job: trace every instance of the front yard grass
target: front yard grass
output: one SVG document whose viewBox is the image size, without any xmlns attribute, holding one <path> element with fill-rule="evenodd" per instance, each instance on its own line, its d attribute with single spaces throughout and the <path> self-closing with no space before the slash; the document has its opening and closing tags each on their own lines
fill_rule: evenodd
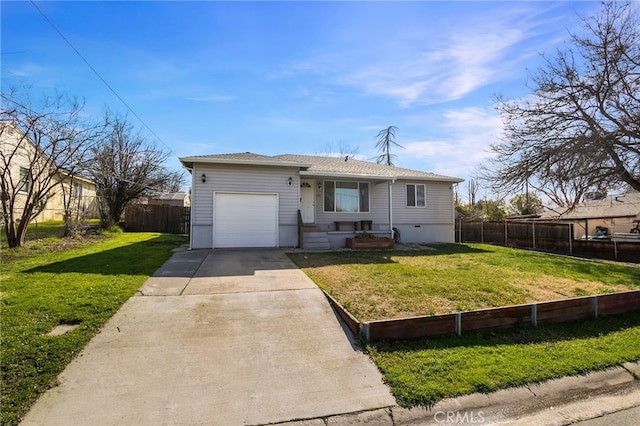
<svg viewBox="0 0 640 426">
<path fill-rule="evenodd" d="M 34 241 L 27 247 L 16 249 L 3 249 L 0 270 L 0 328 L 1 332 L 0 359 L 1 374 L 0 391 L 0 425 L 15 425 L 38 396 L 55 384 L 57 376 L 100 328 L 163 262 L 171 256 L 171 249 L 186 241 L 184 237 L 153 233 L 113 233 L 108 236 L 95 236 L 67 245 L 64 240 Z M 62 324 L 79 324 L 78 328 L 61 336 L 46 336 L 54 327 Z"/>
<path fill-rule="evenodd" d="M 598 294 L 640 289 L 640 268 L 604 262 L 576 259 L 482 244 L 470 244 L 464 245 L 442 244 L 420 251 L 358 251 L 302 253 L 289 254 L 293 261 L 324 290 L 335 298 L 360 321 L 367 321 L 440 314 Z"/>
<path fill-rule="evenodd" d="M 570 375 L 577 375 L 640 359 L 640 311 L 621 316 L 601 318 L 569 323 L 495 331 L 490 333 L 476 333 L 464 334 L 460 337 L 448 337 L 395 342 L 380 342 L 367 345 L 366 349 L 382 373 L 399 405 L 406 407 L 432 405 L 442 399 L 478 392 L 489 392 L 504 388 L 524 385 Z"/>
<path fill-rule="evenodd" d="M 583 260 L 480 244 L 456 245 L 443 243 L 421 251 L 302 253 L 294 253 L 289 256 L 322 288 L 335 298 L 360 321 L 366 321 L 445 313 L 630 290 L 640 288 L 640 268 L 606 262 Z M 487 392 L 605 368 L 640 359 L 640 311 L 621 316 L 561 324 L 519 328 L 480 333 L 466 333 L 461 336 L 394 342 L 378 342 L 365 345 L 366 349 L 383 374 L 399 404 L 405 407 L 429 406 L 444 398 L 477 392 Z"/>
</svg>

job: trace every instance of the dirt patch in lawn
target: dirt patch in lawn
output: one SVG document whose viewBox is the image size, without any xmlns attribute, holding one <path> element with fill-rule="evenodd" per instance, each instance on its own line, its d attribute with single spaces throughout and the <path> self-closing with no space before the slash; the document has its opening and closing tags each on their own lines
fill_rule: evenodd
<svg viewBox="0 0 640 426">
<path fill-rule="evenodd" d="M 472 245 L 466 246 L 444 245 L 424 252 L 377 252 L 297 253 L 290 256 L 318 285 L 330 294 L 360 321 L 366 321 L 439 314 L 569 298 L 581 296 L 619 292 L 640 288 L 640 269 L 617 265 L 579 260 L 485 245 Z"/>
</svg>

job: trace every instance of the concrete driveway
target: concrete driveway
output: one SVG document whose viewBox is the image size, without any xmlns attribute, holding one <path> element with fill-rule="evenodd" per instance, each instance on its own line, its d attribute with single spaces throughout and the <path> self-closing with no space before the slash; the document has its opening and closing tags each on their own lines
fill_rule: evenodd
<svg viewBox="0 0 640 426">
<path fill-rule="evenodd" d="M 21 424 L 28 425 L 147 425 L 169 424 L 192 425 L 250 425 L 302 420 L 390 407 L 396 404 L 375 365 L 353 345 L 320 290 L 279 250 L 224 251 L 183 251 L 174 254 L 116 314 L 59 377 L 60 385 L 50 390 L 37 401 Z"/>
</svg>

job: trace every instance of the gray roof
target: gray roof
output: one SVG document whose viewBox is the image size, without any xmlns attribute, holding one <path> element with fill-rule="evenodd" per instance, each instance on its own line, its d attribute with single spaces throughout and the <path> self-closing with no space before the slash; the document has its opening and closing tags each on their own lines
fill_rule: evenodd
<svg viewBox="0 0 640 426">
<path fill-rule="evenodd" d="M 301 176 L 330 177 L 346 177 L 380 179 L 386 180 L 405 179 L 427 180 L 453 182 L 462 182 L 462 179 L 425 172 L 378 164 L 366 161 L 356 160 L 351 158 L 337 157 L 302 155 L 287 154 L 272 156 L 267 156 L 245 152 L 247 153 L 224 154 L 179 158 L 186 167 L 191 168 L 194 163 L 229 164 L 244 164 L 274 166 L 290 166 L 299 167 Z"/>
<path fill-rule="evenodd" d="M 296 167 L 309 166 L 298 162 L 290 162 L 273 157 L 247 152 L 242 153 L 219 154 L 211 155 L 206 155 L 186 157 L 181 157 L 180 160 L 186 168 L 192 168 L 194 163 L 225 164 L 244 164 L 253 165 L 276 166 L 285 166 Z"/>
<path fill-rule="evenodd" d="M 541 216 L 542 219 L 560 219 L 569 220 L 622 217 L 634 217 L 640 215 L 640 193 L 636 192 L 633 192 L 622 195 L 616 196 L 608 196 L 602 199 L 589 201 L 579 204 L 572 210 L 560 216 L 557 212 L 549 211 L 544 212 Z"/>
</svg>

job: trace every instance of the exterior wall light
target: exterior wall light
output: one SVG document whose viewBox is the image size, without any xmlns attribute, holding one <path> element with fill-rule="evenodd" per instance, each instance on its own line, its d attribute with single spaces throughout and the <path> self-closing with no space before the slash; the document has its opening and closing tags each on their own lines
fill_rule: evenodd
<svg viewBox="0 0 640 426">
<path fill-rule="evenodd" d="M 288 185 L 291 186 L 293 182 L 293 181 L 292 177 L 289 177 L 288 180 Z"/>
<path fill-rule="evenodd" d="M 206 175 L 204 174 L 203 173 L 201 177 L 202 183 L 205 183 L 206 181 Z"/>
</svg>

